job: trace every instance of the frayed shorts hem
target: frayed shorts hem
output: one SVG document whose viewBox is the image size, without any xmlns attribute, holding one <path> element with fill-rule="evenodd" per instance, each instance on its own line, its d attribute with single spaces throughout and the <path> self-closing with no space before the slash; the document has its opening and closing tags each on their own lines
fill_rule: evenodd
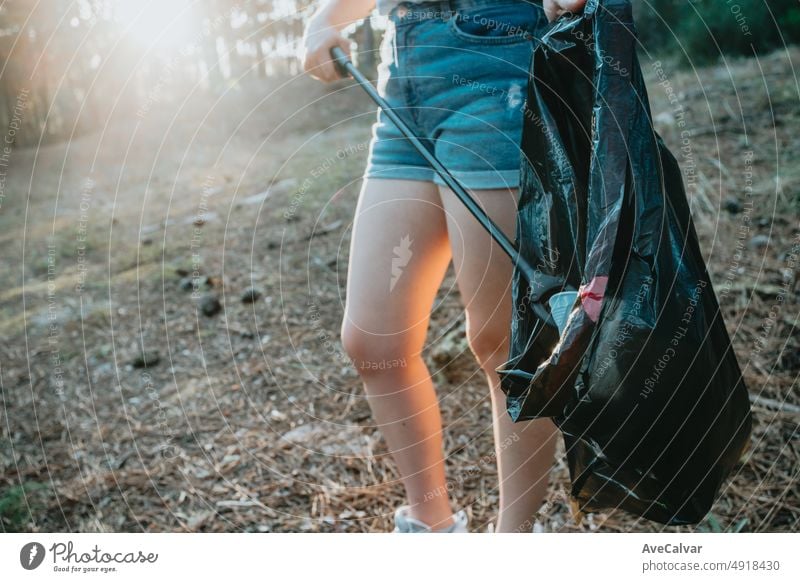
<svg viewBox="0 0 800 582">
<path fill-rule="evenodd" d="M 493 172 L 478 171 L 470 172 L 451 172 L 454 178 L 465 188 L 471 190 L 515 189 L 519 187 L 520 177 L 519 169 Z M 364 179 L 387 179 L 432 182 L 440 186 L 446 186 L 445 182 L 432 168 L 416 166 L 373 166 L 368 167 L 364 175 Z"/>
</svg>

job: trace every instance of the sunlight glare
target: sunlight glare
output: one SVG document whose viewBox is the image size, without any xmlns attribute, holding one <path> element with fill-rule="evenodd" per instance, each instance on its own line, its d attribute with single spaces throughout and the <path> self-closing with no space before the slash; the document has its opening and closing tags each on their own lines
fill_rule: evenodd
<svg viewBox="0 0 800 582">
<path fill-rule="evenodd" d="M 132 41 L 139 45 L 150 47 L 155 46 L 176 49 L 189 43 L 194 36 L 193 32 L 198 26 L 199 21 L 196 12 L 199 8 L 196 3 L 189 0 L 116 0 L 116 18 L 126 30 L 126 40 Z"/>
</svg>

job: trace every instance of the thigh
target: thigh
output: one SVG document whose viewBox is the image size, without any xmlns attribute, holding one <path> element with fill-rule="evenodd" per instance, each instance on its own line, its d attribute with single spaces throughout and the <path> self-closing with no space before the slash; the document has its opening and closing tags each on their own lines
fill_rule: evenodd
<svg viewBox="0 0 800 582">
<path fill-rule="evenodd" d="M 508 336 L 511 317 L 511 287 L 512 265 L 511 260 L 450 190 L 442 187 L 441 196 L 447 218 L 448 230 L 458 287 L 466 310 L 469 335 L 473 344 L 482 337 L 487 339 L 482 347 L 490 352 L 497 347 L 502 347 Z M 472 195 L 487 213 L 513 241 L 515 231 L 517 194 L 515 189 L 473 190 Z M 493 355 L 501 360 L 507 353 Z"/>
<path fill-rule="evenodd" d="M 432 306 L 450 259 L 446 220 L 437 187 L 430 182 L 399 180 L 366 179 L 358 202 L 350 250 L 345 315 L 345 327 L 358 332 L 360 336 L 368 335 L 384 345 L 395 343 L 399 349 L 410 345 L 415 349 L 422 349 Z"/>
</svg>

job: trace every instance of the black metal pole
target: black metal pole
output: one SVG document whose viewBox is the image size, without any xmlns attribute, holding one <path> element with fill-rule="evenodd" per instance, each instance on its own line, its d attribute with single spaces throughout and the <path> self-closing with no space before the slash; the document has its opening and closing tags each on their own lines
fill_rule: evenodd
<svg viewBox="0 0 800 582">
<path fill-rule="evenodd" d="M 528 282 L 532 285 L 537 281 L 541 283 L 547 282 L 549 287 L 555 286 L 556 278 L 538 272 L 522 256 L 514 244 L 502 231 L 444 166 L 419 139 L 381 96 L 371 83 L 352 63 L 340 47 L 333 47 L 330 52 L 338 71 L 342 77 L 350 76 L 360 85 L 432 167 L 447 185 L 512 260 Z M 537 314 L 545 323 L 555 326 L 550 314 L 540 302 L 532 301 L 532 306 Z M 561 286 L 560 282 L 556 285 Z"/>
</svg>

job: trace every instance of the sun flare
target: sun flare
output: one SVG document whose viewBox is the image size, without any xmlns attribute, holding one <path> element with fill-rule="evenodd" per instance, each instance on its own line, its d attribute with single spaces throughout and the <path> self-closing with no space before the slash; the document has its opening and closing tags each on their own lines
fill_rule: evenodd
<svg viewBox="0 0 800 582">
<path fill-rule="evenodd" d="M 198 13 L 200 7 L 196 1 L 186 0 L 118 0 L 115 4 L 115 18 L 124 27 L 126 39 L 142 46 L 150 47 L 154 46 L 176 48 L 191 42 L 193 31 L 200 29 L 200 20 Z"/>
</svg>

